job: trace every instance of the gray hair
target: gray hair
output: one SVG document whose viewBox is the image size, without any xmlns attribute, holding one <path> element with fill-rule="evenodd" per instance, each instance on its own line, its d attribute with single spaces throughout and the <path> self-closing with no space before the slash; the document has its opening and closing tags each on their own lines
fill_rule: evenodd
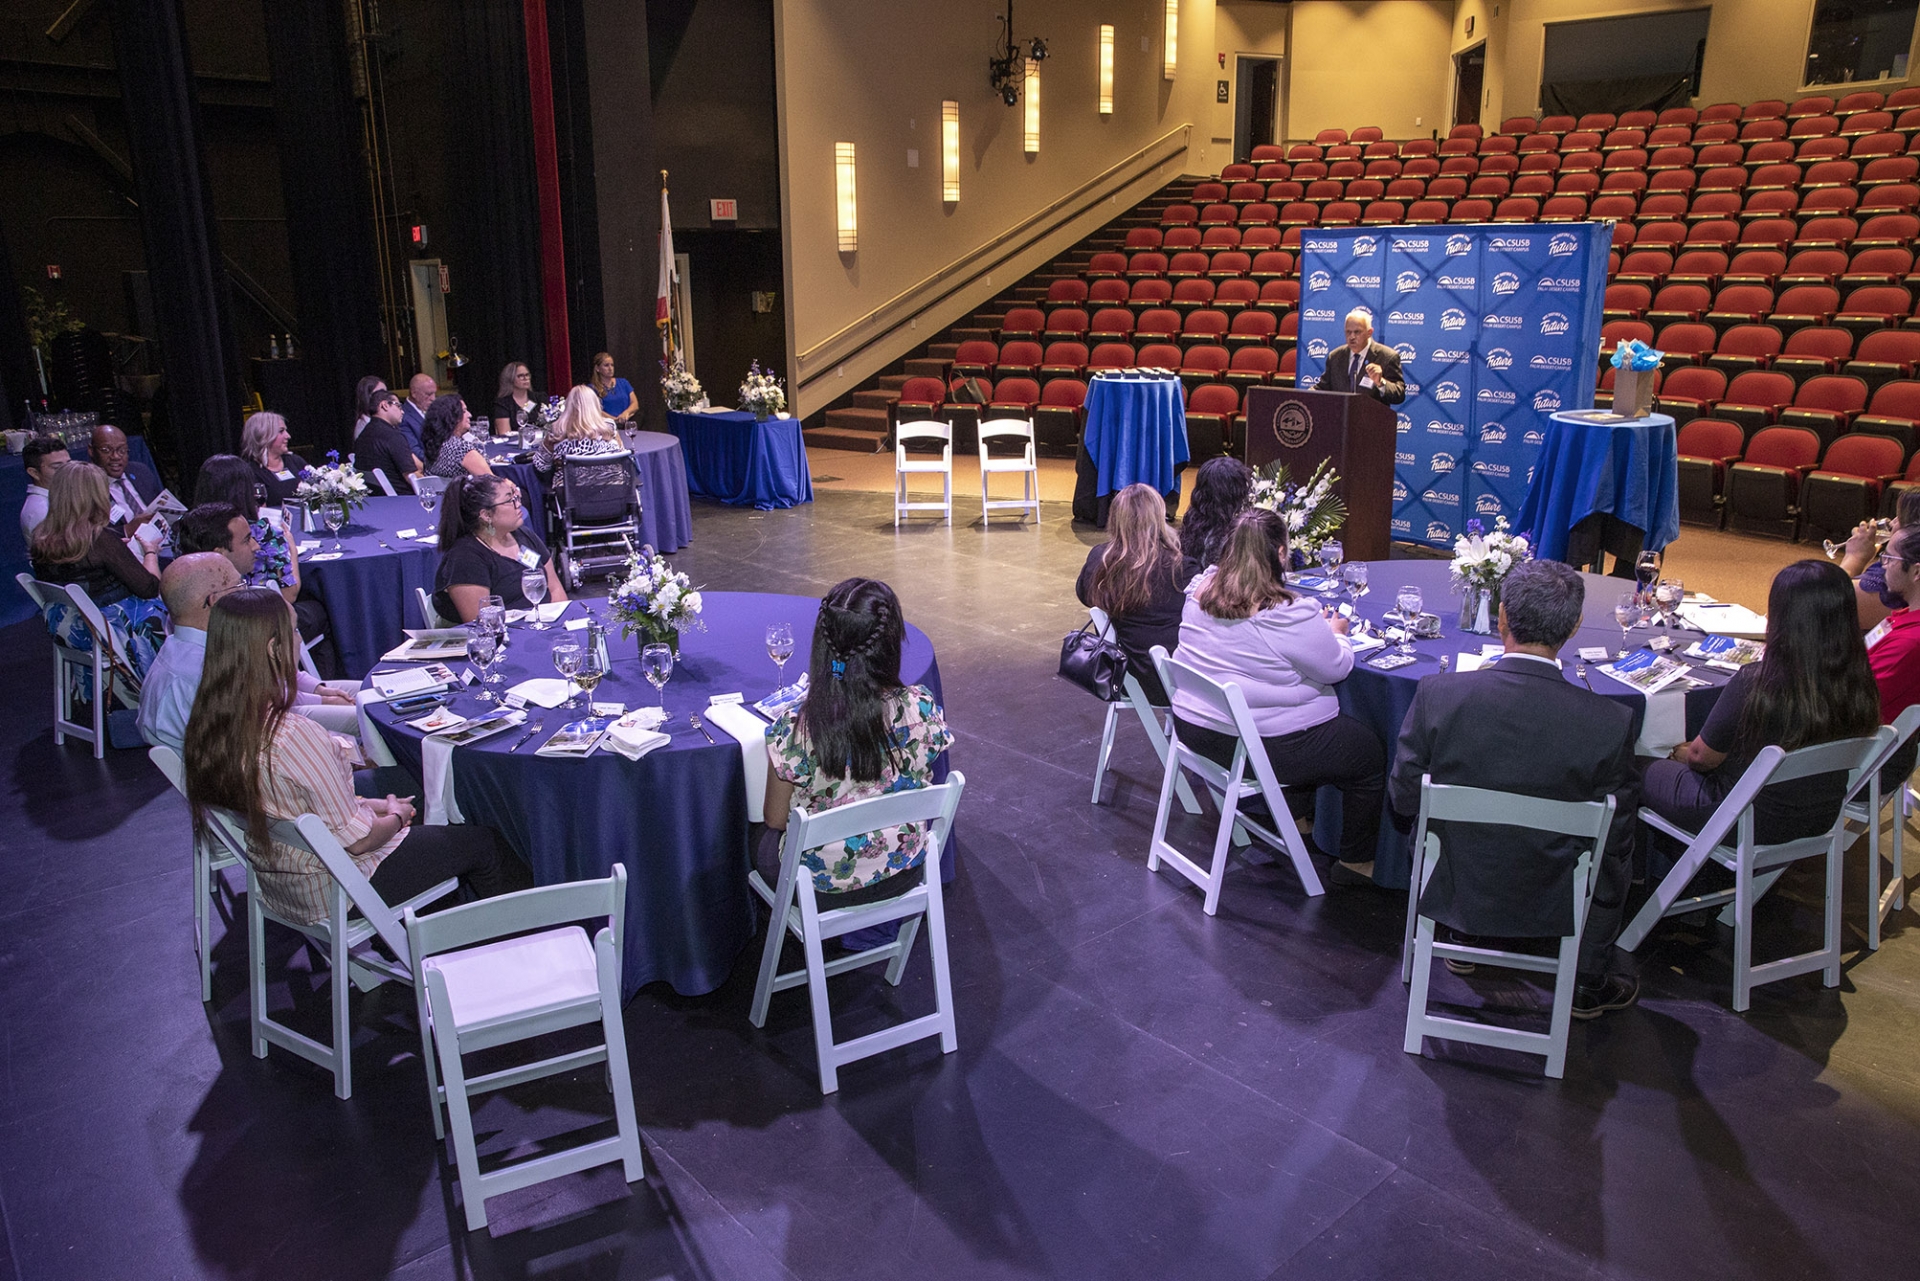
<svg viewBox="0 0 1920 1281">
<path fill-rule="evenodd" d="M 1568 564 L 1551 560 L 1528 560 L 1514 566 L 1505 577 L 1499 589 L 1507 626 L 1515 641 L 1559 649 L 1579 629 L 1585 590 L 1581 575 Z"/>
<path fill-rule="evenodd" d="M 1356 319 L 1362 320 L 1370 330 L 1373 326 L 1373 316 L 1370 310 L 1364 307 L 1355 307 L 1346 314 L 1342 323 Z"/>
<path fill-rule="evenodd" d="M 529 368 L 524 361 L 509 361 L 502 369 L 498 383 L 496 398 L 504 398 L 512 394 L 514 390 L 514 384 L 520 371 Z"/>
<path fill-rule="evenodd" d="M 288 429 L 283 415 L 269 411 L 252 414 L 245 420 L 240 450 L 241 455 L 251 461 L 264 465 L 266 447 L 282 432 Z"/>
</svg>

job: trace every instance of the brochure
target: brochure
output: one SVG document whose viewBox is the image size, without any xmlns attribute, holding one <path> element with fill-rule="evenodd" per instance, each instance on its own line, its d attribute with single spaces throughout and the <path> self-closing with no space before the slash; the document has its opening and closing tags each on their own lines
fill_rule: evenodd
<svg viewBox="0 0 1920 1281">
<path fill-rule="evenodd" d="M 451 669 L 440 663 L 433 663 L 423 667 L 375 674 L 370 678 L 373 688 L 385 700 L 409 694 L 435 692 L 455 686 L 457 679 Z"/>
<path fill-rule="evenodd" d="M 417 662 L 461 658 L 465 658 L 468 633 L 465 628 L 441 629 L 404 629 L 404 633 L 409 639 L 383 655 L 380 662 Z"/>
<path fill-rule="evenodd" d="M 806 695 L 809 677 L 803 672 L 796 682 L 777 690 L 752 705 L 752 706 L 770 721 L 777 721 L 794 704 Z"/>
<path fill-rule="evenodd" d="M 1727 636 L 1709 636 L 1687 647 L 1684 652 L 1689 656 L 1705 660 L 1709 666 L 1734 671 L 1763 657 L 1765 649 L 1764 643 Z"/>
<path fill-rule="evenodd" d="M 1684 677 L 1688 671 L 1686 665 L 1676 659 L 1656 654 L 1649 650 L 1642 649 L 1615 663 L 1601 666 L 1598 670 L 1645 694 L 1651 694 Z"/>
<path fill-rule="evenodd" d="M 600 743 L 613 719 L 605 717 L 591 717 L 566 724 L 535 752 L 538 756 L 583 757 L 591 754 Z"/>
<path fill-rule="evenodd" d="M 525 719 L 524 713 L 508 710 L 502 710 L 467 720 L 450 730 L 444 731 L 436 735 L 439 741 L 455 747 L 470 745 L 502 732 L 519 724 Z"/>
</svg>

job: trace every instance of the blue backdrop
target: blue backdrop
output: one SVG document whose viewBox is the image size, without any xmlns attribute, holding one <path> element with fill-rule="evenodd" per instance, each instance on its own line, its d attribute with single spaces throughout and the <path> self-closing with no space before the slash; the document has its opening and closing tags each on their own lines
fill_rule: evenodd
<svg viewBox="0 0 1920 1281">
<path fill-rule="evenodd" d="M 1490 526 L 1496 516 L 1516 517 L 1527 492 L 1549 414 L 1592 406 L 1611 224 L 1571 223 L 1311 230 L 1302 238 L 1298 386 L 1317 386 L 1328 353 L 1344 344 L 1344 315 L 1357 306 L 1374 315 L 1375 339 L 1400 353 L 1408 398 L 1399 406 L 1392 538 L 1445 547 L 1474 515 Z"/>
</svg>

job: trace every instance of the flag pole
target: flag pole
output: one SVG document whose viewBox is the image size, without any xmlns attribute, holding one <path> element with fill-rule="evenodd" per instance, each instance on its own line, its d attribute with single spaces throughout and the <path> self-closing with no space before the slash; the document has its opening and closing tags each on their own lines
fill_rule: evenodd
<svg viewBox="0 0 1920 1281">
<path fill-rule="evenodd" d="M 664 363 L 669 369 L 673 366 L 679 346 L 675 332 L 673 310 L 678 300 L 674 285 L 676 270 L 673 248 L 668 189 L 668 170 L 663 167 L 660 171 L 661 183 L 661 219 L 656 322 L 661 336 Z"/>
</svg>

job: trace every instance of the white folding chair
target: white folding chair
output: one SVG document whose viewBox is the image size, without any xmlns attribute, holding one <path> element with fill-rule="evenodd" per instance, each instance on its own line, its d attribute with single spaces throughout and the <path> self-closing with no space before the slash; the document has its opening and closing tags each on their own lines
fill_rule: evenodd
<svg viewBox="0 0 1920 1281">
<path fill-rule="evenodd" d="M 1148 869 L 1157 872 L 1163 861 L 1204 891 L 1203 912 L 1215 916 L 1225 873 L 1229 846 L 1244 829 L 1289 857 L 1306 893 L 1317 897 L 1325 890 L 1291 815 L 1239 686 L 1233 682 L 1218 683 L 1171 657 L 1157 644 L 1150 652 L 1170 702 L 1182 692 L 1205 706 L 1218 719 L 1234 724 L 1238 738 L 1230 766 L 1222 766 L 1181 743 L 1176 726 L 1172 728 L 1149 852 Z M 1173 798 L 1182 770 L 1193 770 L 1208 786 L 1221 812 L 1210 865 L 1203 868 L 1165 839 Z M 1239 810 L 1240 801 L 1252 797 L 1263 798 L 1277 830 L 1264 826 Z M 1250 765 L 1254 776 L 1250 782 L 1246 776 Z"/>
<path fill-rule="evenodd" d="M 15 578 L 44 616 L 52 605 L 65 605 L 75 610 L 85 622 L 94 643 L 91 650 L 74 649 L 55 638 L 54 738 L 56 745 L 63 745 L 69 735 L 91 743 L 94 758 L 103 759 L 107 738 L 107 692 L 113 691 L 129 706 L 138 706 L 139 689 L 132 679 L 132 661 L 85 590 L 77 584 L 63 585 L 38 581 L 22 571 Z M 73 674 L 84 671 L 90 694 L 90 723 L 73 720 Z"/>
<path fill-rule="evenodd" d="M 412 482 L 416 496 L 423 493 L 432 493 L 438 495 L 443 495 L 449 483 L 447 478 L 430 474 L 423 471 L 414 477 Z"/>
<path fill-rule="evenodd" d="M 416 593 L 424 626 L 431 629 L 445 628 L 451 625 L 440 616 L 432 602 L 432 595 L 424 588 L 416 586 Z"/>
<path fill-rule="evenodd" d="M 201 980 L 202 1004 L 211 1000 L 211 903 L 214 896 L 227 888 L 225 878 L 218 875 L 227 868 L 244 864 L 244 846 L 229 843 L 231 829 L 215 823 L 204 833 L 197 830 L 193 833 L 193 909 L 195 944 Z M 165 745 L 155 745 L 149 749 L 149 757 L 184 799 L 186 795 L 184 763 L 179 754 Z"/>
<path fill-rule="evenodd" d="M 1544 1055 L 1546 1077 L 1563 1078 L 1580 948 L 1595 883 L 1615 811 L 1614 797 L 1601 802 L 1564 802 L 1454 785 L 1437 785 L 1423 775 L 1420 810 L 1412 848 L 1420 853 L 1408 904 L 1407 931 L 1403 943 L 1402 976 L 1411 986 L 1403 1049 L 1420 1056 L 1426 1036 Z M 1440 834 L 1428 828 L 1432 820 L 1515 827 L 1576 837 L 1588 846 L 1580 855 L 1573 874 L 1573 931 L 1562 938 L 1556 955 L 1548 956 L 1436 941 L 1434 920 L 1418 912 L 1418 900 L 1443 855 Z M 1434 956 L 1555 976 L 1549 1030 L 1544 1033 L 1434 1015 L 1427 1009 Z"/>
<path fill-rule="evenodd" d="M 1872 737 L 1842 740 L 1787 752 L 1775 745 L 1764 748 L 1696 835 L 1643 808 L 1638 815 L 1644 823 L 1686 844 L 1686 850 L 1622 934 L 1617 946 L 1633 952 L 1663 917 L 1690 913 L 1722 904 L 1729 904 L 1734 932 L 1733 1009 L 1747 1011 L 1753 987 L 1819 969 L 1825 986 L 1836 987 L 1841 978 L 1840 939 L 1843 853 L 1849 841 L 1845 810 L 1868 784 L 1867 765 L 1893 737 L 1894 729 L 1884 726 Z M 1756 965 L 1752 962 L 1752 908 L 1792 861 L 1822 857 L 1827 860 L 1822 948 Z M 1845 803 L 1826 833 L 1791 841 L 1762 845 L 1754 839 L 1753 801 L 1764 786 L 1842 770 L 1849 773 Z M 1680 897 L 1709 859 L 1735 873 L 1733 889 Z"/>
<path fill-rule="evenodd" d="M 896 480 L 894 522 L 897 529 L 903 514 L 920 510 L 937 510 L 943 513 L 948 524 L 952 524 L 952 484 L 953 478 L 952 429 L 950 424 L 928 420 L 919 420 L 900 424 L 895 429 L 896 453 Z M 908 487 L 910 478 L 923 475 L 939 475 L 944 489 L 940 502 L 912 501 Z M 910 456 L 907 449 L 908 441 L 939 441 L 941 446 L 938 460 L 923 455 Z"/>
<path fill-rule="evenodd" d="M 410 906 L 404 913 L 405 934 L 421 980 L 417 985 L 419 1019 L 446 1086 L 430 1095 L 437 1138 L 444 1138 L 441 1103 L 450 1117 L 459 1183 L 469 1231 L 487 1226 L 487 1198 L 618 1160 L 629 1184 L 644 1177 L 621 1009 L 620 977 L 626 885 L 625 866 L 616 862 L 607 878 L 528 889 L 421 916 Z M 480 1172 L 470 1100 L 473 1096 L 596 1064 L 605 1063 L 617 1123 L 615 1135 Z M 469 1077 L 462 1056 L 598 1021 L 603 1043 Z M 590 942 L 581 920 L 607 920 Z"/>
<path fill-rule="evenodd" d="M 749 886 L 773 908 L 749 1019 L 755 1027 L 764 1027 L 772 993 L 805 984 L 809 991 L 820 1082 L 823 1095 L 837 1091 L 839 1067 L 937 1034 L 944 1054 L 958 1049 L 939 866 L 949 830 L 965 785 L 964 775 L 954 770 L 944 784 L 885 795 L 818 812 L 791 810 L 777 886 L 769 888 L 758 870 L 749 873 Z M 894 875 L 920 878 L 919 884 L 895 897 L 822 911 L 810 874 L 801 874 L 800 854 L 863 834 L 917 821 L 929 824 L 923 867 Z M 826 980 L 847 970 L 887 961 L 886 982 L 898 986 L 924 916 L 926 920 L 935 989 L 936 1012 L 844 1042 L 834 1041 Z M 891 921 L 904 921 L 893 943 L 824 960 L 825 940 Z M 803 967 L 779 974 L 778 964 L 783 943 L 789 935 L 801 943 L 804 956 Z"/>
<path fill-rule="evenodd" d="M 1040 499 L 1033 424 L 1031 419 L 998 418 L 981 422 L 977 428 L 981 478 L 983 522 L 989 522 L 991 511 L 1001 509 L 1031 509 L 1036 525 L 1040 520 Z M 1017 499 L 990 499 L 990 477 L 996 474 L 1019 474 L 1022 484 L 1022 496 Z M 993 457 L 990 452 L 990 440 L 1016 439 L 1024 442 L 1023 451 L 1017 456 Z"/>
<path fill-rule="evenodd" d="M 349 988 L 356 984 L 369 988 L 389 980 L 414 983 L 407 941 L 399 913 L 435 902 L 456 890 L 458 881 L 446 879 L 394 908 L 387 905 L 319 817 L 309 814 L 272 824 L 272 839 L 309 851 L 321 860 L 332 878 L 328 918 L 312 923 L 295 921 L 268 907 L 261 893 L 257 868 L 248 860 L 247 875 L 251 1047 L 254 1058 L 266 1058 L 269 1044 L 275 1044 L 332 1071 L 337 1098 L 351 1098 L 351 1042 Z M 331 967 L 332 1045 L 324 1044 L 270 1018 L 267 1011 L 264 929 L 266 919 L 288 927 L 326 951 Z M 215 811 L 210 816 L 230 844 L 244 850 L 247 842 L 239 822 L 233 814 Z M 437 1072 L 423 1026 L 423 1053 L 430 1088 L 438 1090 Z M 398 959 L 388 960 L 370 946 L 376 934 Z"/>
<path fill-rule="evenodd" d="M 1863 825 L 1867 838 L 1867 864 L 1868 878 L 1866 942 L 1869 950 L 1877 950 L 1881 945 L 1882 929 L 1888 915 L 1903 908 L 1905 891 L 1904 860 L 1904 835 L 1912 791 L 1907 779 L 1902 779 L 1892 793 L 1882 795 L 1879 775 L 1894 755 L 1911 740 L 1920 726 L 1920 703 L 1903 710 L 1892 723 L 1893 737 L 1866 767 L 1869 775 L 1864 793 L 1856 795 L 1845 808 L 1845 819 Z M 1892 803 L 1890 865 L 1883 889 L 1880 832 L 1881 816 L 1888 802 Z"/>
<path fill-rule="evenodd" d="M 1092 804 L 1100 805 L 1104 778 L 1123 708 L 1130 708 L 1138 717 L 1163 768 L 1167 757 L 1167 740 L 1171 724 L 1163 724 L 1161 717 L 1171 718 L 1170 708 L 1152 706 L 1136 677 L 1129 670 L 1124 681 L 1126 701 L 1108 703 L 1093 782 Z M 1176 792 L 1187 813 L 1198 814 L 1202 812 L 1183 774 L 1176 782 Z M 1115 635 L 1107 612 L 1097 607 L 1090 607 L 1089 612 L 1096 631 L 1101 637 L 1111 640 Z"/>
<path fill-rule="evenodd" d="M 397 496 L 398 492 L 381 467 L 375 467 L 371 469 L 370 474 L 374 481 L 379 487 L 382 494 L 386 496 Z"/>
</svg>

